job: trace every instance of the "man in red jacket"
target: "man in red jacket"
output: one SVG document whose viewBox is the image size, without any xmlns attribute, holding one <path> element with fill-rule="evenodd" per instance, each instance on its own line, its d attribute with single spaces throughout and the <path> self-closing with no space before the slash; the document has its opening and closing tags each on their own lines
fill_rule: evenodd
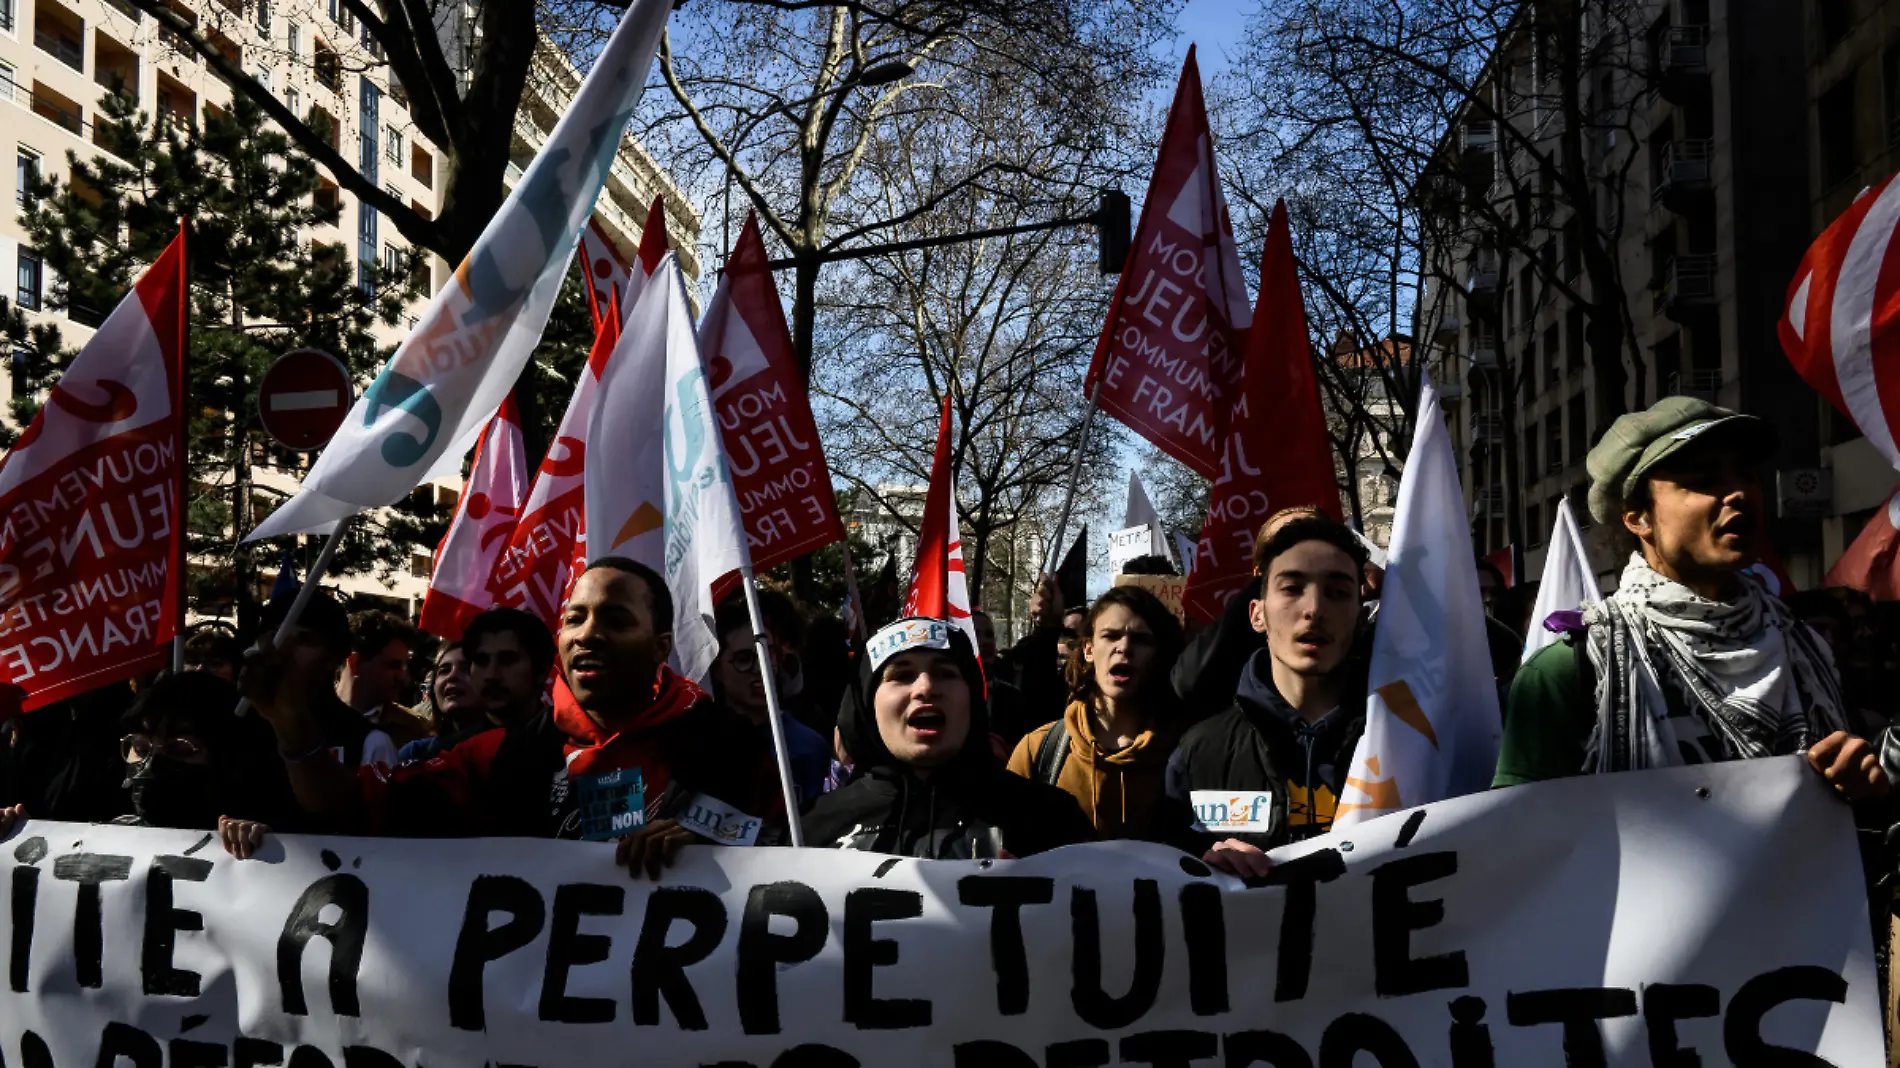
<svg viewBox="0 0 1900 1068">
<path fill-rule="evenodd" d="M 299 804 L 311 815 L 342 831 L 416 837 L 511 836 L 621 840 L 620 860 L 655 874 L 695 833 L 674 819 L 692 808 L 766 814 L 771 808 L 771 763 L 746 720 L 716 705 L 699 687 L 665 666 L 672 649 L 673 603 L 663 578 L 637 561 L 609 557 L 593 562 L 578 580 L 563 615 L 558 641 L 560 674 L 554 704 L 526 722 L 477 734 L 424 763 L 350 773 L 323 746 L 305 698 L 317 687 L 285 666 L 289 659 L 264 643 L 244 672 L 244 690 L 274 728 Z"/>
</svg>

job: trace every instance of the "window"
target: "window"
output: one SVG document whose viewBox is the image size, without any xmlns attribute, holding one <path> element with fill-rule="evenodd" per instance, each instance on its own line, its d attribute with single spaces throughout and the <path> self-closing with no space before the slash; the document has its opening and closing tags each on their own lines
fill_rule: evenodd
<svg viewBox="0 0 1900 1068">
<path fill-rule="evenodd" d="M 1824 189 L 1833 187 L 1851 178 L 1857 169 L 1858 159 L 1855 141 L 1855 78 L 1850 74 L 1820 96 L 1818 111 L 1822 185 Z"/>
<path fill-rule="evenodd" d="M 1585 396 L 1581 392 L 1570 399 L 1567 414 L 1571 463 L 1577 463 L 1582 461 L 1588 449 L 1588 432 L 1586 402 Z"/>
<path fill-rule="evenodd" d="M 258 30 L 267 40 L 272 27 L 270 0 L 256 0 L 255 23 Z"/>
<path fill-rule="evenodd" d="M 1535 503 L 1531 503 L 1526 506 L 1525 515 L 1525 531 L 1527 547 L 1534 548 L 1541 546 L 1545 542 L 1546 532 L 1540 505 Z"/>
<path fill-rule="evenodd" d="M 376 291 L 371 266 L 368 262 L 358 261 L 358 275 L 357 284 L 362 293 L 368 296 L 374 296 Z"/>
<path fill-rule="evenodd" d="M 1553 411 L 1545 422 L 1545 459 L 1548 470 L 1554 473 L 1562 471 L 1564 467 L 1562 453 L 1562 423 L 1559 412 Z"/>
<path fill-rule="evenodd" d="M 301 25 L 294 21 L 287 22 L 286 45 L 287 52 L 294 58 L 300 55 L 301 39 Z"/>
<path fill-rule="evenodd" d="M 255 79 L 267 92 L 273 89 L 273 72 L 268 68 L 263 68 L 256 72 Z"/>
<path fill-rule="evenodd" d="M 382 250 L 381 263 L 382 270 L 385 276 L 392 279 L 399 277 L 402 271 L 403 256 L 400 247 L 393 245 L 385 245 Z"/>
<path fill-rule="evenodd" d="M 1547 391 L 1557 388 L 1560 372 L 1560 360 L 1559 327 L 1553 324 L 1544 331 L 1543 349 L 1544 353 L 1543 372 L 1543 389 Z"/>
<path fill-rule="evenodd" d="M 313 65 L 316 79 L 319 83 L 333 92 L 340 92 L 340 63 L 337 53 L 320 39 L 315 43 Z"/>
<path fill-rule="evenodd" d="M 1822 55 L 1831 52 L 1850 32 L 1853 20 L 1853 14 L 1851 0 L 1821 0 L 1818 6 L 1819 28 Z"/>
<path fill-rule="evenodd" d="M 293 114 L 302 117 L 300 90 L 293 86 L 288 86 L 285 90 L 285 102 L 287 107 Z"/>
<path fill-rule="evenodd" d="M 41 156 L 36 152 L 21 146 L 16 157 L 16 200 L 19 207 L 23 209 L 37 206 L 37 199 L 34 195 L 33 188 L 41 179 Z"/>
<path fill-rule="evenodd" d="M 383 55 L 382 47 L 380 41 L 372 32 L 369 24 L 363 24 L 360 29 L 359 42 L 371 56 L 380 59 Z"/>
<path fill-rule="evenodd" d="M 385 157 L 389 163 L 400 167 L 403 162 L 404 145 L 402 132 L 392 125 L 385 127 Z"/>
<path fill-rule="evenodd" d="M 1900 43 L 1888 47 L 1883 54 L 1882 65 L 1885 116 L 1887 123 L 1887 142 L 1891 144 L 1900 143 Z"/>
<path fill-rule="evenodd" d="M 14 32 L 16 23 L 16 0 L 0 0 L 0 30 L 10 33 Z"/>
<path fill-rule="evenodd" d="M 1568 366 L 1573 370 L 1585 368 L 1586 364 L 1586 343 L 1583 312 L 1581 308 L 1573 308 L 1566 314 L 1566 348 L 1568 356 Z"/>
<path fill-rule="evenodd" d="M 412 145 L 411 152 L 411 173 L 413 178 L 419 182 L 426 188 L 433 188 L 433 160 L 431 155 L 419 145 Z"/>
<path fill-rule="evenodd" d="M 43 273 L 41 259 L 36 253 L 21 249 L 18 254 L 17 281 L 17 301 L 20 307 L 26 310 L 40 310 L 42 303 L 42 279 Z"/>
<path fill-rule="evenodd" d="M 0 63 L 0 99 L 11 100 L 15 99 L 15 92 L 17 81 L 14 67 L 7 63 Z"/>
<path fill-rule="evenodd" d="M 1526 485 L 1535 484 L 1543 474 L 1537 461 L 1538 443 L 1537 427 L 1533 424 L 1523 430 L 1523 454 L 1521 458 L 1522 474 Z"/>
</svg>

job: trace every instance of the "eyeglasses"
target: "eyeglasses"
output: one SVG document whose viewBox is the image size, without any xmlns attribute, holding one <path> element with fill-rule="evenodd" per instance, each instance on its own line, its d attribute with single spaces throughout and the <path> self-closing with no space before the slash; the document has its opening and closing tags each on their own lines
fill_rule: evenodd
<svg viewBox="0 0 1900 1068">
<path fill-rule="evenodd" d="M 160 740 L 141 734 L 128 734 L 121 739 L 121 757 L 124 762 L 130 764 L 144 763 L 154 755 L 162 755 L 170 759 L 185 761 L 194 759 L 204 754 L 205 746 L 194 740 L 182 737 L 173 737 Z"/>
</svg>

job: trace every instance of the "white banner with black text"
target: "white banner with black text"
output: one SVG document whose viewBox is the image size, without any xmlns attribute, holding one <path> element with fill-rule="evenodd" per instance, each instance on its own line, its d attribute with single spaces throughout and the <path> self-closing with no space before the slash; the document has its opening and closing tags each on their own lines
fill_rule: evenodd
<svg viewBox="0 0 1900 1068">
<path fill-rule="evenodd" d="M 1282 851 L 1272 877 L 1252 887 L 1159 846 L 1120 843 L 1071 848 L 1015 862 L 927 862 L 824 850 L 694 847 L 655 885 L 614 868 L 612 845 L 508 839 L 421 841 L 274 836 L 253 861 L 236 862 L 200 833 L 28 822 L 1 845 L 0 1061 L 25 1068 L 467 1065 L 974 1066 L 1017 1068 L 1122 1064 L 1294 1068 L 1884 1064 L 1867 903 L 1849 811 L 1798 758 L 1570 780 L 1462 798 L 1396 814 Z"/>
</svg>

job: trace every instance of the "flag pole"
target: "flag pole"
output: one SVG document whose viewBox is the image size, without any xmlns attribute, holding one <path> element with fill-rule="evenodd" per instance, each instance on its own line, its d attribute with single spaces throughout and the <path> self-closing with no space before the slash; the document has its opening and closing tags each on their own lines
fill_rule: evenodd
<svg viewBox="0 0 1900 1068">
<path fill-rule="evenodd" d="M 1079 440 L 1074 453 L 1065 489 L 1063 502 L 1054 536 L 1050 544 L 1045 574 L 1054 574 L 1059 567 L 1060 555 L 1064 550 L 1067 526 L 1070 519 L 1081 466 L 1088 443 L 1089 433 L 1097 411 L 1101 381 L 1099 377 L 1090 392 L 1088 409 L 1082 424 Z"/>
<path fill-rule="evenodd" d="M 790 844 L 796 848 L 803 847 L 804 842 L 783 724 L 781 717 L 776 677 L 752 568 L 748 562 L 739 569 L 745 594 L 768 712 L 768 718 L 778 773 L 785 802 Z"/>
<path fill-rule="evenodd" d="M 273 648 L 278 648 L 288 639 L 291 629 L 297 626 L 322 577 L 326 572 L 342 540 L 357 518 L 355 513 L 339 520 L 305 575 L 304 580 L 273 637 Z M 241 698 L 234 713 L 241 717 L 248 714 L 253 706 L 247 698 Z"/>
<path fill-rule="evenodd" d="M 852 607 L 852 629 L 860 642 L 868 642 L 870 634 L 866 608 L 859 589 L 847 535 L 841 546 L 844 574 L 847 590 L 847 596 Z"/>
<path fill-rule="evenodd" d="M 186 641 L 188 563 L 186 490 L 187 486 L 189 416 L 183 405 L 186 394 L 185 375 L 189 360 L 190 317 L 189 274 L 190 257 L 189 216 L 181 216 L 179 222 L 182 251 L 180 273 L 182 312 L 180 316 L 178 356 L 173 394 L 173 411 L 178 423 L 177 458 L 178 473 L 174 487 L 174 529 L 177 545 L 174 561 L 178 602 L 176 628 L 172 645 L 171 671 L 175 675 L 183 673 Z"/>
</svg>

